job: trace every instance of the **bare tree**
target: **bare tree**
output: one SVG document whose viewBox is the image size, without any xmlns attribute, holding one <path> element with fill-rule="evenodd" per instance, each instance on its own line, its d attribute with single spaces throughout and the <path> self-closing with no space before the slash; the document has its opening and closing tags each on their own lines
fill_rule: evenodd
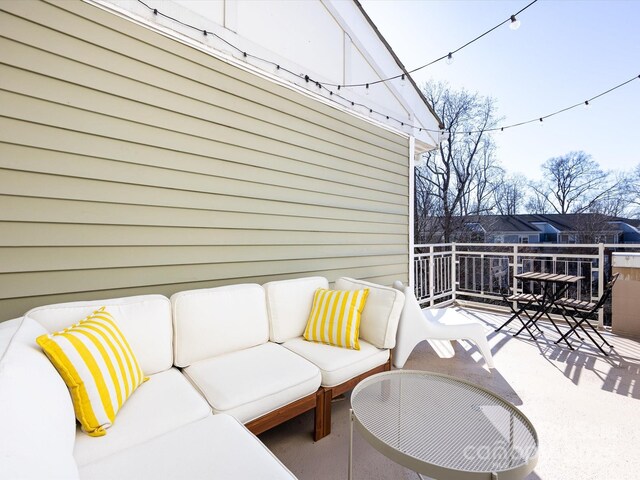
<svg viewBox="0 0 640 480">
<path fill-rule="evenodd" d="M 620 187 L 620 196 L 626 204 L 627 212 L 630 215 L 640 218 L 640 164 L 638 164 L 632 172 L 623 176 L 626 178 L 626 182 Z"/>
<path fill-rule="evenodd" d="M 480 149 L 477 161 L 474 166 L 474 170 L 469 187 L 469 193 L 466 198 L 464 209 L 467 215 L 479 215 L 494 212 L 496 207 L 496 193 L 503 183 L 505 171 L 495 160 L 495 146 L 490 136 L 482 140 L 489 143 Z"/>
<path fill-rule="evenodd" d="M 538 189 L 542 190 L 542 186 L 530 181 L 527 184 L 529 188 L 528 195 L 525 206 L 526 212 L 530 214 L 545 214 L 552 213 L 551 204 L 546 200 L 546 196 L 541 193 Z"/>
<path fill-rule="evenodd" d="M 601 199 L 605 196 L 607 191 L 609 174 L 601 169 L 598 163 L 583 151 L 576 151 L 562 156 L 549 159 L 542 166 L 544 180 L 540 182 L 530 184 L 533 190 L 536 203 L 541 203 L 547 206 L 550 210 L 560 214 L 587 212 Z"/>
<path fill-rule="evenodd" d="M 640 184 L 637 183 L 634 172 L 617 172 L 609 184 L 604 193 L 599 199 L 597 199 L 589 209 L 589 212 L 614 217 L 622 217 L 633 214 L 634 206 L 634 201 L 640 200 Z M 637 173 L 640 175 L 640 168 Z M 640 201 L 636 205 L 640 205 Z"/>
<path fill-rule="evenodd" d="M 477 214 L 488 213 L 493 208 L 492 182 L 490 178 L 498 172 L 502 173 L 495 158 L 492 137 L 485 131 L 496 124 L 494 99 L 483 97 L 476 93 L 472 94 L 464 90 L 454 92 L 446 84 L 430 82 L 424 86 L 423 91 L 443 122 L 448 135 L 438 148 L 423 155 L 424 165 L 416 169 L 416 185 L 422 183 L 427 186 L 422 191 L 431 197 L 430 201 L 420 200 L 429 210 L 416 211 L 416 217 L 423 215 L 429 218 L 430 228 L 442 232 L 442 241 L 451 242 L 452 233 L 461 227 L 462 217 L 470 213 Z"/>
<path fill-rule="evenodd" d="M 438 218 L 441 213 L 440 206 L 437 201 L 437 196 L 434 191 L 433 183 L 427 180 L 425 176 L 428 173 L 423 169 L 415 168 L 414 221 L 414 232 L 416 243 L 436 243 L 440 241 L 438 229 L 434 224 L 434 218 Z"/>
<path fill-rule="evenodd" d="M 521 175 L 513 175 L 505 178 L 498 182 L 494 190 L 495 211 L 499 214 L 504 215 L 516 215 L 523 207 L 528 186 L 526 178 Z"/>
</svg>

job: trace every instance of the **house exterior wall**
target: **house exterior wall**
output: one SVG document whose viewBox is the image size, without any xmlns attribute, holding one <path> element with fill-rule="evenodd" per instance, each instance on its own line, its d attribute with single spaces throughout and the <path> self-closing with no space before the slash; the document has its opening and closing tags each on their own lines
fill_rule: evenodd
<svg viewBox="0 0 640 480">
<path fill-rule="evenodd" d="M 83 2 L 0 2 L 0 272 L 0 321 L 18 316 L 33 306 L 49 303 L 149 293 L 171 294 L 180 290 L 324 274 L 331 282 L 344 274 L 384 284 L 408 279 L 409 211 L 409 138 L 361 119 Z"/>
</svg>

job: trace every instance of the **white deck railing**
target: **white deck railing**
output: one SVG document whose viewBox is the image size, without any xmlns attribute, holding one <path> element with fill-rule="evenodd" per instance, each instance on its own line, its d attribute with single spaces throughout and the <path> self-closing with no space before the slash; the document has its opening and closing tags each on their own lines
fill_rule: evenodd
<svg viewBox="0 0 640 480">
<path fill-rule="evenodd" d="M 416 296 L 421 304 L 428 306 L 464 300 L 470 303 L 504 305 L 503 294 L 507 292 L 535 291 L 535 286 L 517 281 L 515 275 L 527 271 L 536 271 L 576 275 L 584 277 L 576 286 L 568 290 L 566 296 L 583 300 L 598 301 L 611 272 L 610 255 L 612 251 L 640 251 L 640 245 L 607 244 L 523 244 L 450 243 L 446 244 L 416 244 L 413 256 L 413 278 Z M 601 311 L 599 325 L 604 326 L 605 316 Z"/>
</svg>

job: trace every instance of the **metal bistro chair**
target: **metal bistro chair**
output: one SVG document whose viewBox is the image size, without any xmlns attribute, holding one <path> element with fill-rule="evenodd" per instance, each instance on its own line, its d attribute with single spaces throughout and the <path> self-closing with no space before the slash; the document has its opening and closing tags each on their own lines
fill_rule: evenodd
<svg viewBox="0 0 640 480">
<path fill-rule="evenodd" d="M 602 348 L 605 345 L 612 349 L 614 348 L 589 321 L 590 317 L 597 316 L 598 311 L 602 308 L 610 296 L 614 285 L 620 274 L 616 273 L 607 284 L 602 295 L 596 303 L 592 302 L 568 298 L 564 298 L 557 301 L 556 305 L 560 307 L 563 316 L 569 325 L 571 325 L 566 315 L 571 317 L 575 323 L 556 343 L 564 340 L 566 342 L 568 337 L 574 333 L 580 338 L 577 331 L 578 328 L 583 331 L 596 347 L 606 356 L 609 354 Z M 597 336 L 602 342 L 600 345 L 583 326 L 585 323 Z"/>
</svg>

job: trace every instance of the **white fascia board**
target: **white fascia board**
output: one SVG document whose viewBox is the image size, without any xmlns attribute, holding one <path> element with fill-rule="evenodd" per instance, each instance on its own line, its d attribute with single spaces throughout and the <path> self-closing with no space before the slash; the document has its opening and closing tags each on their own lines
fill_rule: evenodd
<svg viewBox="0 0 640 480">
<path fill-rule="evenodd" d="M 481 223 L 477 222 L 467 222 L 469 223 L 464 223 L 463 226 L 476 226 L 480 228 L 482 232 L 487 233 L 487 230 L 483 227 Z"/>
<path fill-rule="evenodd" d="M 407 138 L 412 136 L 405 131 L 383 122 L 335 101 L 306 87 L 304 80 L 300 78 L 300 84 L 293 82 L 290 76 L 285 80 L 274 73 L 270 73 L 264 69 L 245 60 L 241 60 L 234 55 L 235 51 L 229 48 L 230 52 L 225 52 L 197 40 L 179 31 L 175 25 L 168 26 L 160 23 L 155 16 L 142 5 L 135 11 L 116 5 L 123 0 L 81 0 L 87 3 L 133 22 L 171 39 L 196 49 L 229 64 L 308 97 L 331 107 L 358 118 L 378 127 Z M 255 44 L 218 25 L 218 28 L 210 28 L 214 33 L 218 34 L 238 47 L 259 55 L 263 49 L 255 46 Z M 292 72 L 300 68 L 283 58 L 274 58 L 273 52 L 264 55 L 265 57 L 277 62 L 282 66 L 293 65 Z"/>
<path fill-rule="evenodd" d="M 531 224 L 536 226 L 540 225 L 544 226 L 545 225 L 551 228 L 551 229 L 555 230 L 556 234 L 557 233 L 561 231 L 555 227 L 550 223 L 546 222 L 531 222 Z M 543 233 L 545 232 L 542 229 Z"/>
<path fill-rule="evenodd" d="M 381 78 L 389 78 L 403 73 L 396 61 L 353 1 L 335 0 L 321 0 L 327 9 L 334 17 L 375 70 Z M 411 82 L 407 81 L 405 88 L 399 88 L 399 81 L 385 82 L 398 101 L 409 113 L 407 122 L 422 128 L 438 131 L 439 127 L 438 122 L 429 109 Z M 416 130 L 411 133 L 420 141 L 428 145 L 427 150 L 439 143 L 439 137 L 437 133 Z M 364 83 L 368 79 L 361 79 Z"/>
<path fill-rule="evenodd" d="M 620 220 L 617 220 L 613 221 L 608 221 L 607 223 L 613 227 L 614 226 L 618 226 L 619 231 L 625 231 L 625 227 L 627 227 L 630 231 L 635 232 L 639 232 L 640 234 L 640 230 L 632 225 L 626 222 Z"/>
</svg>

